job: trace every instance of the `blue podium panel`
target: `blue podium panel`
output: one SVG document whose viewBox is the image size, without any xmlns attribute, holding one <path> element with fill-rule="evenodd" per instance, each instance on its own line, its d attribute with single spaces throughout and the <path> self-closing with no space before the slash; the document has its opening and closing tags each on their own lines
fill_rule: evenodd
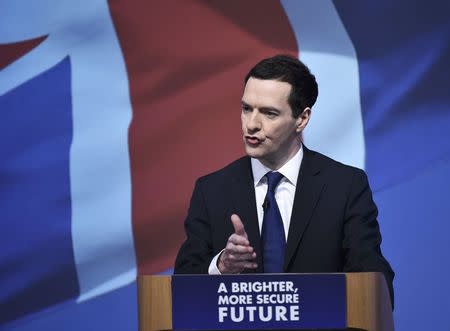
<svg viewBox="0 0 450 331">
<path fill-rule="evenodd" d="M 264 275 L 225 275 L 219 276 L 197 275 L 177 275 L 172 277 L 172 324 L 174 330 L 184 330 L 283 329 L 334 328 L 346 328 L 346 280 L 344 274 L 266 274 Z"/>
</svg>

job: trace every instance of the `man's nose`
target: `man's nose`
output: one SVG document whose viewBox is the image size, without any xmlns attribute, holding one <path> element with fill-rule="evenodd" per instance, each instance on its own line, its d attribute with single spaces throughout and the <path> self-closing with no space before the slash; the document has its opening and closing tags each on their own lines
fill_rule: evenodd
<svg viewBox="0 0 450 331">
<path fill-rule="evenodd" d="M 260 116 L 257 111 L 253 111 L 248 118 L 247 123 L 247 130 L 250 132 L 255 132 L 261 129 L 261 121 Z"/>
</svg>

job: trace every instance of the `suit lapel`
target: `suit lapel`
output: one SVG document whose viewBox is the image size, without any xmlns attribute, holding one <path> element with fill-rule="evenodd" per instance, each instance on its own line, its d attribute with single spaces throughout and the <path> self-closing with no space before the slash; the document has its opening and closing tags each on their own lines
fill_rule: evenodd
<svg viewBox="0 0 450 331">
<path fill-rule="evenodd" d="M 232 193 L 234 206 L 235 210 L 233 212 L 237 214 L 241 219 L 245 228 L 250 243 L 256 251 L 258 267 L 255 272 L 262 272 L 262 255 L 257 212 L 254 186 L 250 158 L 245 158 L 242 164 L 242 168 L 237 177 L 233 177 L 232 184 Z"/>
<path fill-rule="evenodd" d="M 316 162 L 314 154 L 304 146 L 304 154 L 297 182 L 293 208 L 291 217 L 284 265 L 284 269 L 286 270 L 294 255 L 301 241 L 303 235 L 308 225 L 321 193 L 324 187 L 324 183 L 320 175 L 320 167 Z"/>
</svg>

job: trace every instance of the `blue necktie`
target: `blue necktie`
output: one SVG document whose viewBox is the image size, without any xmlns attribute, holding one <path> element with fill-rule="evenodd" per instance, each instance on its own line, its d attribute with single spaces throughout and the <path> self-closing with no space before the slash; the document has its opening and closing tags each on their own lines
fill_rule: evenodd
<svg viewBox="0 0 450 331">
<path fill-rule="evenodd" d="M 285 237 L 284 228 L 281 216 L 275 197 L 275 188 L 283 177 L 283 175 L 277 172 L 270 172 L 265 175 L 268 183 L 268 188 L 266 197 L 263 204 L 264 212 L 262 231 L 263 257 L 264 273 L 279 273 L 283 272 L 283 268 L 286 242 Z"/>
</svg>

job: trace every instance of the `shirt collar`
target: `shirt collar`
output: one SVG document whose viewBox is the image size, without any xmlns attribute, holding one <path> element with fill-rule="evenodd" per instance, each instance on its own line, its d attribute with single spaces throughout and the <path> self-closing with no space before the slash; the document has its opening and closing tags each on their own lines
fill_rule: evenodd
<svg viewBox="0 0 450 331">
<path fill-rule="evenodd" d="M 301 144 L 298 152 L 279 169 L 277 171 L 281 173 L 292 185 L 296 186 L 299 173 L 300 166 L 303 158 L 303 148 Z M 251 158 L 251 164 L 253 175 L 255 188 L 258 185 L 267 172 L 274 171 L 262 164 L 258 159 Z"/>
</svg>

